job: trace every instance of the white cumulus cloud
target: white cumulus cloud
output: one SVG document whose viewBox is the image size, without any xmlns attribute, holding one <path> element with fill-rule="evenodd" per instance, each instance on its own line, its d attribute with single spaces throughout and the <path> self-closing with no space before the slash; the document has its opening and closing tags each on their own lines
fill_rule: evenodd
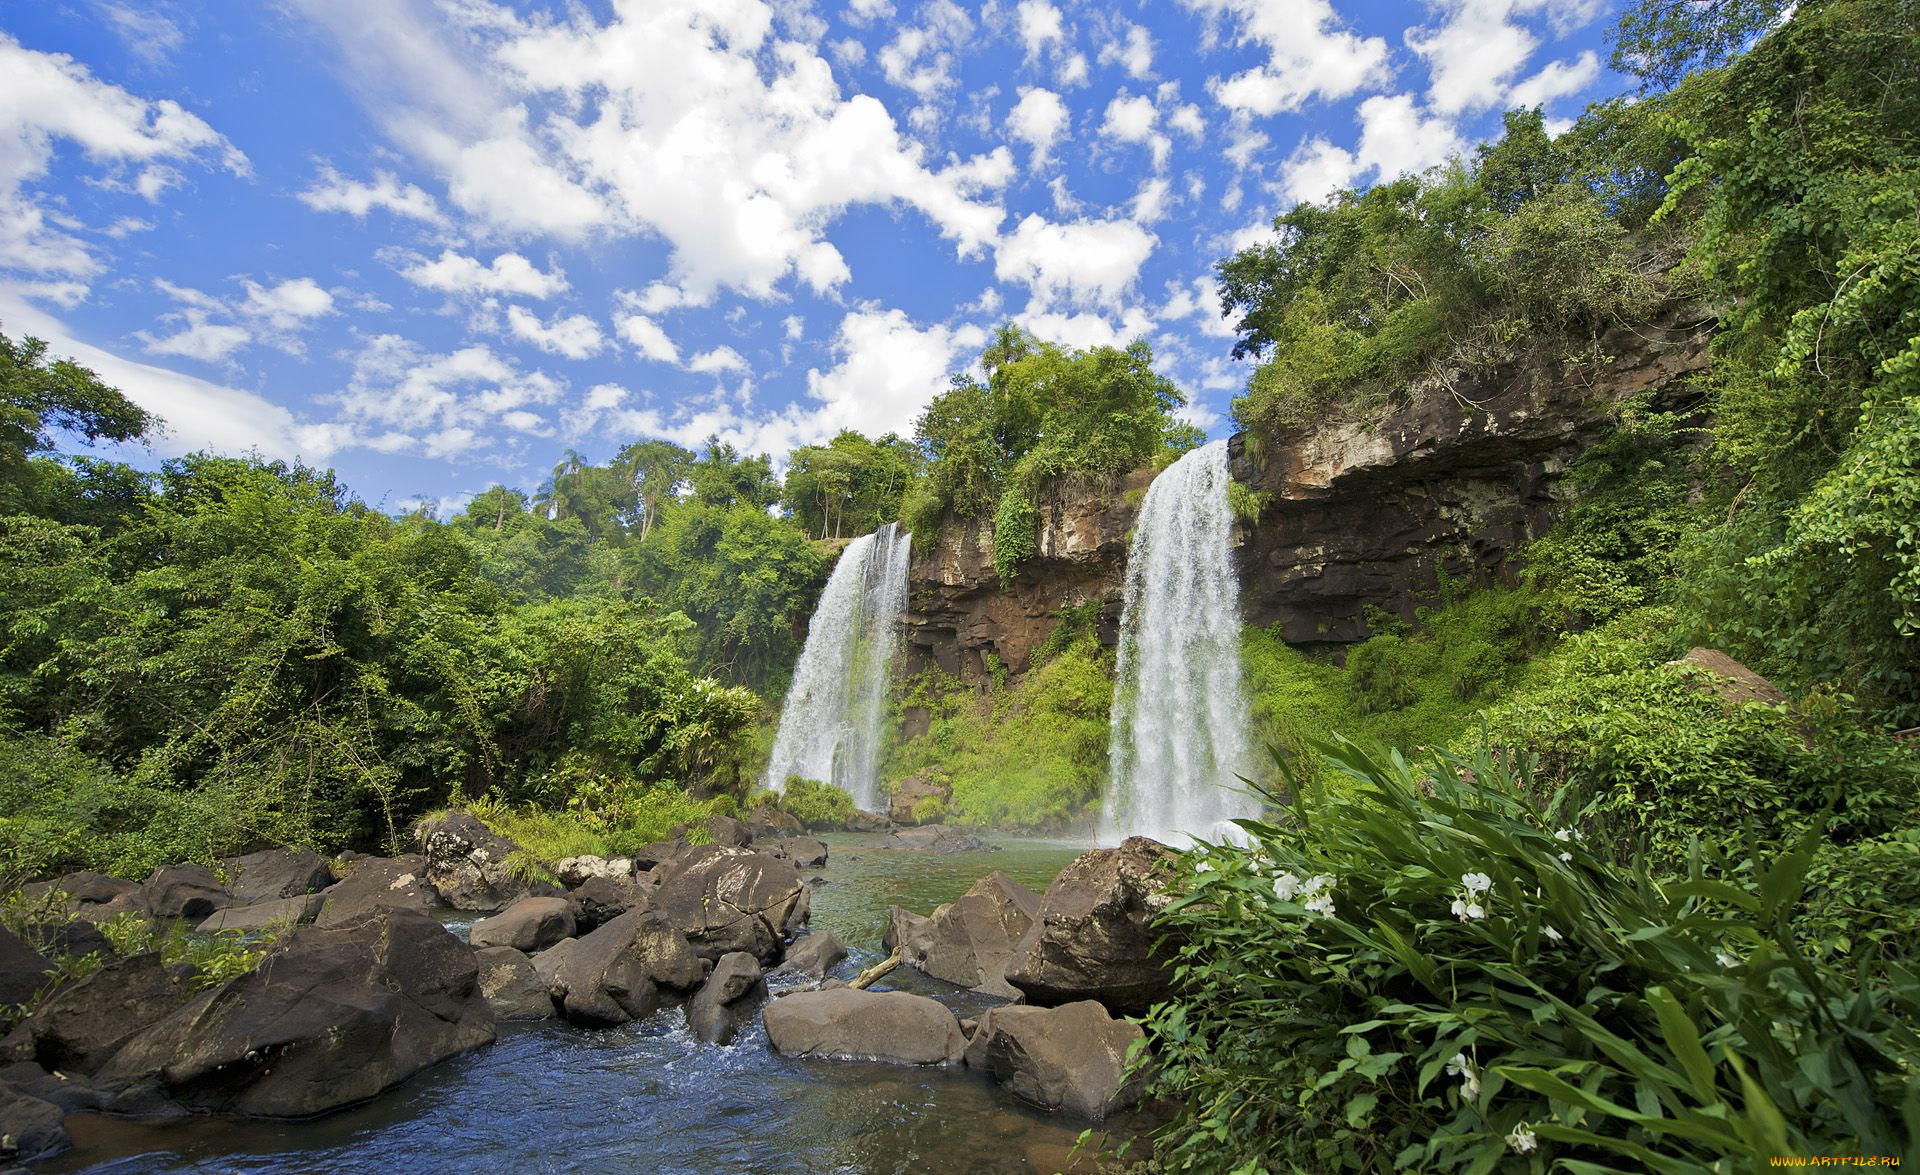
<svg viewBox="0 0 1920 1175">
<path fill-rule="evenodd" d="M 397 270 L 406 281 L 423 288 L 462 297 L 507 295 L 544 299 L 566 291 L 569 287 L 563 271 L 556 266 L 549 271 L 543 271 L 517 252 L 503 252 L 487 263 L 448 248 L 432 261 L 416 255 L 402 255 L 407 262 Z"/>
<path fill-rule="evenodd" d="M 1236 41 L 1264 49 L 1267 62 L 1213 84 L 1216 100 L 1236 113 L 1263 117 L 1299 108 L 1312 99 L 1341 99 L 1388 77 L 1388 45 L 1379 37 L 1363 37 L 1345 27 L 1329 0 L 1180 0 L 1187 8 L 1232 25 Z"/>
</svg>

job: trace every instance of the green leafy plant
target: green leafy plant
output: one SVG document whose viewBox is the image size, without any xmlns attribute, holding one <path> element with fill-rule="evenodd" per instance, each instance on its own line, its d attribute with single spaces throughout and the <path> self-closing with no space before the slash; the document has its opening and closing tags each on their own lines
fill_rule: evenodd
<svg viewBox="0 0 1920 1175">
<path fill-rule="evenodd" d="M 1187 855 L 1184 892 L 1159 920 L 1176 955 L 1177 996 L 1149 1016 L 1156 1091 L 1184 1105 L 1155 1152 L 1170 1170 L 1686 1170 L 1762 1168 L 1770 1154 L 1909 1154 L 1920 1122 L 1920 1094 L 1909 1078 L 1920 1057 L 1920 984 L 1904 969 L 1869 985 L 1809 954 L 1790 926 L 1820 830 L 1784 846 L 1757 840 L 1737 858 L 1701 849 L 1675 877 L 1616 866 L 1587 844 L 1558 799 L 1542 803 L 1525 761 L 1481 751 L 1470 757 L 1439 754 L 1418 765 L 1340 740 L 1317 745 L 1338 789 L 1294 777 L 1288 822 L 1240 821 L 1249 843 L 1200 847 Z"/>
<path fill-rule="evenodd" d="M 834 785 L 797 776 L 786 779 L 780 804 L 781 808 L 810 829 L 844 829 L 855 811 L 852 798 L 845 790 Z"/>
</svg>

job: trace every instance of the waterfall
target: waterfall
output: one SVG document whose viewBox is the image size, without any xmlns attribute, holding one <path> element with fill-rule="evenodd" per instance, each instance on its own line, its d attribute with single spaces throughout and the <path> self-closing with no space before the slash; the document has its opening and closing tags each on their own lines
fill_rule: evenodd
<svg viewBox="0 0 1920 1175">
<path fill-rule="evenodd" d="M 888 671 L 905 608 L 911 536 L 894 523 L 848 543 L 832 573 L 816 610 L 785 702 L 766 776 L 766 785 L 778 792 L 792 774 L 831 783 L 847 791 L 858 808 L 871 809 L 878 802 L 877 769 L 889 680 Z"/>
<path fill-rule="evenodd" d="M 1232 530 L 1226 441 L 1216 441 L 1186 454 L 1151 482 L 1136 523 L 1127 564 L 1109 750 L 1109 782 L 1100 835 L 1107 844 L 1138 833 L 1183 847 L 1193 834 L 1225 836 L 1221 821 L 1253 813 L 1258 805 L 1240 790 L 1235 775 L 1247 772 L 1249 711 L 1241 684 L 1239 591 L 1229 549 Z"/>
</svg>

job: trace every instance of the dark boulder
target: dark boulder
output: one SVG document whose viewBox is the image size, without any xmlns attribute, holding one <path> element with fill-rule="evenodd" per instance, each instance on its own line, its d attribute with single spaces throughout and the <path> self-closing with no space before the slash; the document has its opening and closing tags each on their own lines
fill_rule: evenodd
<svg viewBox="0 0 1920 1175">
<path fill-rule="evenodd" d="M 0 1163 L 28 1162 L 55 1155 L 69 1148 L 71 1141 L 64 1125 L 65 1113 L 58 1106 L 27 1094 L 10 1084 L 0 1082 Z"/>
<path fill-rule="evenodd" d="M 939 907 L 923 920 L 902 911 L 895 924 L 907 928 L 896 941 L 903 962 L 934 978 L 987 993 L 1012 998 L 1021 994 L 1009 985 L 1004 976 L 1017 946 L 1034 925 L 1040 910 L 1041 896 L 996 871 L 975 884 L 957 901 Z"/>
<path fill-rule="evenodd" d="M 807 830 L 805 824 L 792 814 L 777 808 L 761 807 L 750 811 L 746 818 L 747 828 L 755 841 L 778 840 L 783 838 L 803 835 Z"/>
<path fill-rule="evenodd" d="M 256 969 L 207 992 L 127 1042 L 101 1070 L 96 1082 L 105 1089 L 150 1089 L 191 1110 L 283 1118 L 309 1117 L 376 1096 L 429 1066 L 494 1039 L 494 1015 L 478 984 L 474 954 L 434 919 L 417 911 L 393 908 L 344 927 L 307 927 L 294 931 L 267 953 Z"/>
<path fill-rule="evenodd" d="M 848 956 L 847 949 L 831 931 L 817 929 L 797 938 L 787 950 L 783 961 L 776 971 L 802 974 L 817 980 L 824 978 L 828 971 Z"/>
<path fill-rule="evenodd" d="M 686 992 L 700 984 L 706 969 L 677 930 L 652 912 L 629 911 L 579 939 L 558 945 L 534 959 L 537 972 L 551 976 L 550 991 L 568 1020 L 593 1025 L 619 1024 L 645 1017 L 658 1007 L 660 986 Z"/>
<path fill-rule="evenodd" d="M 474 922 L 469 935 L 469 942 L 474 948 L 500 946 L 511 947 L 526 953 L 536 952 L 575 935 L 576 925 L 573 904 L 563 897 L 529 897 L 518 900 L 497 915 Z"/>
<path fill-rule="evenodd" d="M 55 891 L 65 895 L 64 902 L 78 906 L 103 905 L 139 891 L 139 884 L 96 872 L 84 871 L 69 874 L 49 881 L 38 882 L 22 887 L 22 892 L 30 898 L 38 900 Z"/>
<path fill-rule="evenodd" d="M 21 1025 L 31 1038 L 35 1060 L 46 1069 L 92 1074 L 108 1061 L 129 1039 L 186 1004 L 196 994 L 190 985 L 165 967 L 158 953 L 148 952 L 109 964 L 82 981 L 62 988 L 34 1011 Z"/>
<path fill-rule="evenodd" d="M 30 1003 L 41 989 L 48 983 L 54 964 L 32 946 L 4 926 L 0 926 L 0 1005 L 20 1005 Z"/>
<path fill-rule="evenodd" d="M 876 832 L 888 830 L 889 822 L 887 815 L 857 809 L 847 818 L 846 825 L 847 831 L 860 832 Z"/>
<path fill-rule="evenodd" d="M 1142 1075 L 1127 1076 L 1128 1052 L 1144 1037 L 1140 1026 L 1113 1017 L 1095 1001 L 1081 1001 L 1054 1008 L 1011 1006 L 992 1008 L 982 1017 L 966 1050 L 967 1065 L 985 1072 L 1017 1098 L 1047 1110 L 1062 1110 L 1096 1121 L 1138 1102 L 1143 1085 Z"/>
<path fill-rule="evenodd" d="M 353 862 L 347 877 L 328 891 L 325 903 L 315 920 L 316 926 L 327 927 L 345 925 L 382 910 L 405 909 L 425 912 L 443 904 L 437 892 L 425 879 L 425 859 L 417 853 L 396 858 L 366 858 Z"/>
<path fill-rule="evenodd" d="M 336 880 L 328 859 L 307 848 L 274 848 L 228 859 L 223 862 L 229 879 L 227 887 L 235 904 L 251 904 L 304 896 L 324 890 Z"/>
<path fill-rule="evenodd" d="M 209 868 L 195 864 L 183 864 L 157 868 L 141 887 L 139 897 L 141 906 L 156 917 L 182 917 L 200 921 L 232 902 L 231 895 Z"/>
<path fill-rule="evenodd" d="M 116 954 L 113 944 L 94 922 L 81 918 L 32 924 L 24 928 L 26 938 L 36 949 L 49 958 L 63 957 L 112 956 Z"/>
<path fill-rule="evenodd" d="M 631 876 L 621 878 L 599 876 L 588 879 L 569 893 L 568 900 L 572 903 L 579 932 L 588 932 L 631 910 L 649 908 L 651 889 L 647 884 Z"/>
<path fill-rule="evenodd" d="M 698 953 L 709 960 L 734 951 L 745 951 L 763 962 L 776 962 L 784 939 L 805 922 L 809 911 L 808 889 L 792 863 L 772 855 L 719 846 L 701 846 L 674 863 L 653 899 L 653 909 L 679 930 Z"/>
<path fill-rule="evenodd" d="M 493 1010 L 496 1020 L 509 1021 L 537 1021 L 554 1017 L 555 1009 L 548 981 L 541 977 L 525 953 L 510 947 L 494 946 L 477 949 L 475 955 L 480 990 Z"/>
<path fill-rule="evenodd" d="M 221 931 L 254 931 L 312 923 L 317 918 L 329 899 L 327 893 L 312 893 L 242 905 L 229 906 L 214 913 L 195 928 L 200 933 L 213 933 Z"/>
<path fill-rule="evenodd" d="M 743 952 L 734 952 L 721 956 L 707 980 L 687 1003 L 686 1014 L 689 1028 L 696 1039 L 713 1044 L 728 1044 L 739 1028 L 751 1015 L 753 1006 L 767 994 L 761 966 L 754 957 Z"/>
<path fill-rule="evenodd" d="M 715 813 L 709 816 L 706 825 L 712 844 L 733 847 L 744 847 L 751 843 L 754 838 L 746 824 L 739 820 Z"/>
<path fill-rule="evenodd" d="M 533 886 L 515 874 L 510 859 L 523 852 L 519 845 L 497 834 L 468 812 L 450 811 L 423 820 L 414 827 L 416 844 L 426 861 L 425 878 L 448 904 L 460 910 L 494 911 L 532 892 L 549 893 L 544 887 Z"/>
<path fill-rule="evenodd" d="M 1157 953 L 1154 919 L 1172 899 L 1167 890 L 1178 854 L 1146 837 L 1130 837 L 1119 848 L 1090 851 L 1075 859 L 1053 882 L 1041 899 L 1039 917 L 1016 949 L 1005 979 L 1034 1005 L 1055 1005 L 1093 998 L 1119 1014 L 1137 1015 L 1171 994 L 1172 972 Z"/>
<path fill-rule="evenodd" d="M 806 869 L 824 866 L 829 858 L 829 850 L 825 843 L 813 838 L 800 836 L 779 839 L 770 851 L 791 861 L 797 868 Z"/>
<path fill-rule="evenodd" d="M 100 1110 L 108 1107 L 108 1098 L 95 1089 L 89 1080 L 82 1075 L 71 1072 L 51 1072 L 29 1060 L 0 1066 L 0 1083 L 13 1086 L 19 1093 L 51 1103 L 67 1114 Z"/>
<path fill-rule="evenodd" d="M 950 1065 L 962 1059 L 966 1044 L 952 1011 L 933 999 L 901 991 L 872 992 L 846 986 L 788 994 L 767 1004 L 762 1016 L 772 1045 L 782 1054 L 823 1059 L 876 1061 L 901 1064 Z"/>
<path fill-rule="evenodd" d="M 691 851 L 691 847 L 683 841 L 674 840 L 647 843 L 633 852 L 633 859 L 636 872 L 657 869 L 660 865 L 670 864 Z"/>
</svg>

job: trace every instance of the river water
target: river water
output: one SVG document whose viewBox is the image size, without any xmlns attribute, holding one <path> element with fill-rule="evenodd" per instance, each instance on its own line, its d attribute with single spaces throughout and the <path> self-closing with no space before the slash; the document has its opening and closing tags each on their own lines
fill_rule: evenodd
<svg viewBox="0 0 1920 1175">
<path fill-rule="evenodd" d="M 703 1045 L 689 1037 L 679 1008 L 667 1008 L 638 1024 L 587 1031 L 559 1024 L 503 1025 L 497 1043 L 437 1067 L 370 1103 L 312 1122 L 276 1123 L 201 1117 L 155 1125 L 91 1115 L 69 1118 L 76 1149 L 34 1171 L 175 1172 L 555 1172 L 579 1170 L 653 1172 L 1047 1172 L 1063 1170 L 1085 1123 L 1026 1109 L 972 1071 L 786 1059 L 773 1053 L 757 1020 L 730 1047 Z M 854 954 L 835 974 L 848 978 L 879 958 L 887 908 L 894 903 L 923 914 L 995 869 L 1039 891 L 1088 843 L 1005 840 L 1001 852 L 931 855 L 875 849 L 878 838 L 835 835 L 828 864 L 813 871 L 812 926 L 837 933 Z M 965 1017 L 991 1003 L 901 967 L 874 987 L 896 986 L 940 998 Z"/>
</svg>

